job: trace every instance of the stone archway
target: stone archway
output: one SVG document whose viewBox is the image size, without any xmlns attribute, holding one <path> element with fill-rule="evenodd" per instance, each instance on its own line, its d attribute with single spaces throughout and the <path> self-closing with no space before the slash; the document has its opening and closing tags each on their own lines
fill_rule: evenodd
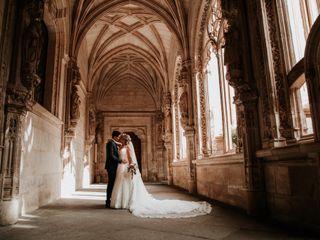
<svg viewBox="0 0 320 240">
<path fill-rule="evenodd" d="M 115 130 L 129 134 L 133 141 L 138 162 L 141 175 L 144 181 L 148 180 L 148 171 L 147 150 L 146 129 L 141 127 L 116 127 L 111 131 Z M 134 141 L 135 141 L 139 144 L 134 145 Z"/>
</svg>

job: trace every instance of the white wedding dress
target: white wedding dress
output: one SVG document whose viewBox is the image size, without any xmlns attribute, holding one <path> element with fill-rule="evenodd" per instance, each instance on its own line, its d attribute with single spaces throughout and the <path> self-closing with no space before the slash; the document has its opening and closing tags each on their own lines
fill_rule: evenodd
<svg viewBox="0 0 320 240">
<path fill-rule="evenodd" d="M 139 217 L 160 218 L 179 218 L 192 217 L 209 214 L 212 208 L 210 204 L 206 202 L 200 202 L 177 200 L 159 200 L 154 198 L 146 189 L 141 177 L 138 167 L 136 169 L 136 173 L 131 179 L 131 173 L 127 172 L 128 164 L 119 164 L 118 166 L 116 178 L 111 200 L 111 207 L 128 209 L 134 215 Z M 130 156 L 137 167 L 137 162 L 132 143 L 130 143 Z M 120 159 L 128 159 L 126 148 L 122 148 L 119 153 Z"/>
</svg>

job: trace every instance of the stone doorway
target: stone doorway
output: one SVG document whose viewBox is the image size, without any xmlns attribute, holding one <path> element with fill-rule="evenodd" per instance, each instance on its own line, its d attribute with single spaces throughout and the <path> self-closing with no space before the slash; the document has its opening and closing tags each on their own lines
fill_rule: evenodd
<svg viewBox="0 0 320 240">
<path fill-rule="evenodd" d="M 141 155 L 141 141 L 139 137 L 133 132 L 127 132 L 128 135 L 130 135 L 135 151 L 136 156 L 139 168 L 140 173 L 142 174 L 141 157 L 142 153 Z"/>
</svg>

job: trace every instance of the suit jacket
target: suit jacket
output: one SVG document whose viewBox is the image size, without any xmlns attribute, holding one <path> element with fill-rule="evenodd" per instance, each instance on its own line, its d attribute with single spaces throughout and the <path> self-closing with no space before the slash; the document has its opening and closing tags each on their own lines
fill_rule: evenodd
<svg viewBox="0 0 320 240">
<path fill-rule="evenodd" d="M 117 167 L 120 162 L 119 157 L 118 148 L 116 144 L 113 140 L 109 140 L 106 146 L 106 155 L 107 155 L 106 159 L 105 170 L 106 168 L 108 172 L 115 172 L 117 169 Z"/>
</svg>

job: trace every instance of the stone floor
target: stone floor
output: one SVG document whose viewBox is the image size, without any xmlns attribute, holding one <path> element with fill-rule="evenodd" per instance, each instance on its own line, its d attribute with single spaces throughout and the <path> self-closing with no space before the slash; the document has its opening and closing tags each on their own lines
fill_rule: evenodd
<svg viewBox="0 0 320 240">
<path fill-rule="evenodd" d="M 144 239 L 148 240 L 159 239 L 171 240 L 218 239 L 312 239 L 305 236 L 301 233 L 297 234 L 273 225 L 249 217 L 239 211 L 214 204 L 213 205 L 213 211 L 210 215 L 185 219 L 144 219 L 133 216 L 126 210 L 119 210 L 105 209 L 104 204 L 105 192 L 104 194 L 105 185 L 93 185 L 89 188 L 76 192 L 70 196 L 43 207 L 29 214 L 23 215 L 17 224 L 10 226 L 0 227 L 0 240 L 49 240 L 53 239 L 62 240 L 99 240 L 103 239 L 114 240 Z M 158 199 L 171 198 L 189 200 L 199 200 L 182 191 L 163 185 L 148 185 L 147 188 Z"/>
</svg>

